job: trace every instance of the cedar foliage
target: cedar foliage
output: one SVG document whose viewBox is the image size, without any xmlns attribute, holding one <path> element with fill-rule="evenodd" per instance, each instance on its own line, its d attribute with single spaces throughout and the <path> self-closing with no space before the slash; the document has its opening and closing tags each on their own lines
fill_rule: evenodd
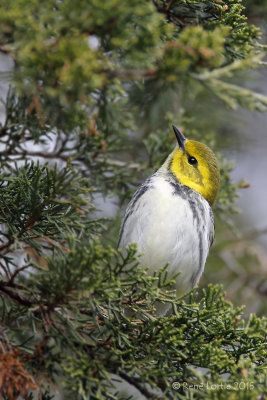
<svg viewBox="0 0 267 400">
<path fill-rule="evenodd" d="M 263 57 L 260 32 L 254 25 L 248 25 L 241 2 L 237 0 L 186 0 L 76 1 L 10 0 L 0 5 L 0 51 L 14 59 L 14 67 L 7 77 L 11 84 L 5 103 L 5 120 L 1 126 L 0 221 L 1 226 L 0 247 L 0 393 L 3 400 L 32 399 L 35 391 L 42 400 L 55 399 L 54 388 L 60 388 L 65 399 L 127 399 L 132 393 L 124 394 L 118 387 L 117 380 L 122 379 L 147 399 L 261 399 L 266 391 L 266 320 L 252 315 L 248 321 L 242 320 L 242 310 L 226 301 L 220 287 L 210 286 L 199 293 L 195 288 L 187 298 L 176 299 L 169 290 L 170 285 L 164 265 L 160 273 L 152 277 L 140 268 L 135 245 L 129 246 L 127 256 L 116 249 L 117 224 L 96 217 L 94 202 L 99 196 L 116 195 L 121 206 L 141 180 L 159 166 L 175 143 L 167 124 L 174 123 L 183 126 L 188 136 L 205 142 L 216 150 L 216 135 L 194 129 L 186 107 L 188 98 L 191 105 L 206 94 L 233 108 L 241 106 L 264 112 L 267 106 L 266 97 L 234 83 L 232 77 L 241 71 L 261 66 Z M 230 181 L 231 166 L 221 158 L 222 187 L 215 211 L 222 220 L 233 211 L 237 186 Z M 162 318 L 155 317 L 154 302 L 167 302 L 172 304 L 172 315 Z M 142 127 L 145 138 L 140 152 L 140 138 L 132 134 Z M 147 133 L 153 126 L 151 119 L 160 126 Z"/>
</svg>

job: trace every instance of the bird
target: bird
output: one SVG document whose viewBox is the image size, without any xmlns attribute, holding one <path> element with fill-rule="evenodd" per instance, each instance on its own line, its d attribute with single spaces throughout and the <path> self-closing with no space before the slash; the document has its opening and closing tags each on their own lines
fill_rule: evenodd
<svg viewBox="0 0 267 400">
<path fill-rule="evenodd" d="M 174 291 L 177 297 L 182 297 L 198 284 L 204 269 L 207 257 L 215 236 L 214 218 L 212 207 L 216 200 L 220 185 L 220 169 L 214 152 L 206 145 L 200 142 L 187 139 L 177 126 L 172 125 L 177 142 L 175 147 L 158 170 L 154 173 L 137 189 L 127 207 L 120 229 L 118 247 L 124 251 L 130 243 L 136 243 L 140 256 L 139 260 L 143 269 L 148 268 L 148 273 L 152 275 L 168 264 L 168 277 L 175 277 Z M 165 315 L 170 307 L 162 305 L 157 308 L 157 315 Z"/>
</svg>

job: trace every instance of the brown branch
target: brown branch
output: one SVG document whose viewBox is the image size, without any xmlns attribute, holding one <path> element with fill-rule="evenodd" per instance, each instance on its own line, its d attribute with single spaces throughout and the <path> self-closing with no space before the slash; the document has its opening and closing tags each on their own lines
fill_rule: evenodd
<svg viewBox="0 0 267 400">
<path fill-rule="evenodd" d="M 21 267 L 15 270 L 15 271 L 10 278 L 9 283 L 12 284 L 13 284 L 14 280 L 19 273 L 24 270 L 30 267 L 30 265 L 25 265 Z"/>
<path fill-rule="evenodd" d="M 4 54 L 8 54 L 7 55 L 11 53 L 11 51 L 2 46 L 0 46 L 0 52 Z"/>
<path fill-rule="evenodd" d="M 0 267 L 2 268 L 6 275 L 9 280 L 10 278 L 10 274 L 7 267 L 1 262 L 0 263 Z"/>
<path fill-rule="evenodd" d="M 32 309 L 33 314 L 42 319 L 44 324 L 45 331 L 48 332 L 49 328 L 52 324 L 52 320 L 50 316 L 50 312 L 55 308 L 55 306 L 44 302 L 39 304 L 30 300 L 16 291 L 15 289 L 23 289 L 22 285 L 17 285 L 12 282 L 8 282 L 0 281 L 0 293 L 2 293 L 18 304 L 28 308 L 33 308 L 35 305 L 35 309 Z"/>
<path fill-rule="evenodd" d="M 248 287 L 254 291 L 261 296 L 267 296 L 267 289 L 264 285 L 264 283 L 263 279 L 262 279 L 255 284 L 253 279 L 251 279 L 251 275 L 250 274 L 245 272 L 243 268 L 239 265 L 238 261 L 234 258 L 233 254 L 229 251 L 225 250 L 225 251 L 220 252 L 219 256 L 229 270 L 236 275 L 240 286 L 247 287 Z"/>
<path fill-rule="evenodd" d="M 173 0 L 170 0 L 165 8 L 166 11 L 168 12 L 172 4 Z"/>
<path fill-rule="evenodd" d="M 8 249 L 14 242 L 14 238 L 8 238 L 7 242 L 3 243 L 0 247 L 0 251 Z"/>
<path fill-rule="evenodd" d="M 139 378 L 138 377 L 136 378 L 130 376 L 123 371 L 119 371 L 119 376 L 133 386 L 140 392 L 148 399 L 155 400 L 160 400 L 165 398 L 163 397 L 152 393 L 144 387 L 142 385 Z"/>
<path fill-rule="evenodd" d="M 18 156 L 20 156 L 20 159 L 25 159 L 26 156 L 37 157 L 39 157 L 49 159 L 58 158 L 62 160 L 67 162 L 69 160 L 70 156 L 64 156 L 58 153 L 59 152 L 53 153 L 55 152 L 50 153 L 40 152 L 42 151 L 37 152 L 31 151 L 25 151 L 23 152 L 18 152 L 15 154 L 13 155 Z"/>
<path fill-rule="evenodd" d="M 14 285 L 14 283 L 11 283 L 11 284 L 8 282 L 0 281 L 0 292 L 1 292 L 9 297 L 17 303 L 24 306 L 29 307 L 31 307 L 33 304 L 30 300 L 19 294 L 13 289 Z"/>
<path fill-rule="evenodd" d="M 249 241 L 255 239 L 260 236 L 262 235 L 266 235 L 267 233 L 267 227 L 264 227 L 264 228 L 252 230 L 244 233 L 242 236 L 224 240 L 220 245 L 220 247 L 222 243 L 224 247 L 225 246 L 229 244 L 237 243 L 245 241 Z"/>
<path fill-rule="evenodd" d="M 105 69 L 101 69 L 100 72 L 108 75 L 112 77 L 116 77 L 130 79 L 140 79 L 144 78 L 155 77 L 157 73 L 157 70 L 153 69 L 141 70 L 138 71 L 134 70 L 120 70 L 122 71 L 117 70 Z"/>
<path fill-rule="evenodd" d="M 16 239 L 20 239 L 25 232 L 32 229 L 35 223 L 36 222 L 37 222 L 41 215 L 40 214 L 36 214 L 30 216 L 24 227 L 16 236 Z M 0 246 L 0 252 L 4 250 L 4 253 L 2 254 L 6 254 L 6 252 L 13 243 L 14 243 L 15 239 L 15 238 L 9 237 L 7 241 Z"/>
<path fill-rule="evenodd" d="M 237 240 L 239 241 L 246 239 L 244 240 L 251 240 L 257 238 L 259 236 L 267 234 L 267 227 L 264 228 L 255 230 L 253 230 L 247 233 L 243 236 L 244 237 Z"/>
</svg>

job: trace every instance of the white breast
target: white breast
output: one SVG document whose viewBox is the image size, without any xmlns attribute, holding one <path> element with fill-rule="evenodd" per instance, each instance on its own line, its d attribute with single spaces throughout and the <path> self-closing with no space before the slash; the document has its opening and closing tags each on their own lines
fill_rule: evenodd
<svg viewBox="0 0 267 400">
<path fill-rule="evenodd" d="M 172 182 L 159 174 L 155 174 L 136 192 L 126 211 L 125 217 L 122 226 L 119 247 L 124 248 L 130 243 L 137 243 L 139 252 L 143 254 L 140 259 L 144 267 L 149 267 L 151 274 L 168 264 L 169 275 L 171 276 L 180 271 L 180 275 L 176 278 L 176 289 L 177 295 L 182 295 L 191 289 L 199 280 L 204 268 L 210 245 L 210 239 L 213 234 L 213 218 L 209 204 L 200 194 L 174 181 Z"/>
</svg>

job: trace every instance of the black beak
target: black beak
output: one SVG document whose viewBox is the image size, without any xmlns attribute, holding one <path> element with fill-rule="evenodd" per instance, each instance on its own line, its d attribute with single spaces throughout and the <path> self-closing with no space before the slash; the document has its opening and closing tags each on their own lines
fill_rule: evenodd
<svg viewBox="0 0 267 400">
<path fill-rule="evenodd" d="M 182 132 L 174 125 L 172 125 L 177 141 L 179 146 L 184 153 L 185 147 L 185 143 L 186 139 Z"/>
</svg>

